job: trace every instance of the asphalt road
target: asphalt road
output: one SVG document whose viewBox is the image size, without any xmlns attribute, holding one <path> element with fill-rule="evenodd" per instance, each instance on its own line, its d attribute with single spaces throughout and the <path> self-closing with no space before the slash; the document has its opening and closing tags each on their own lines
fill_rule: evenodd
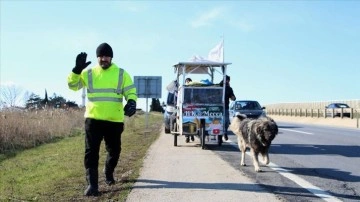
<svg viewBox="0 0 360 202">
<path fill-rule="evenodd" d="M 152 145 L 145 160 L 140 176 L 128 198 L 127 202 L 139 201 L 256 201 L 360 201 L 360 130 L 355 128 L 323 126 L 277 121 L 279 128 L 279 132 L 270 149 L 270 164 L 266 166 L 260 164 L 264 172 L 256 173 L 253 167 L 251 157 L 246 155 L 246 166 L 240 166 L 240 154 L 234 134 L 229 134 L 229 140 L 221 146 L 214 144 L 208 144 L 205 150 L 201 149 L 198 137 L 195 142 L 185 143 L 185 138 L 182 136 L 178 138 L 178 147 L 173 147 L 173 138 L 171 134 L 161 134 L 160 138 Z"/>
<path fill-rule="evenodd" d="M 283 122 L 277 122 L 280 129 L 278 135 L 275 139 L 270 149 L 270 165 L 262 168 L 265 171 L 261 173 L 254 173 L 250 155 L 246 156 L 246 161 L 247 167 L 243 167 L 239 166 L 239 151 L 237 147 L 237 141 L 235 135 L 230 135 L 230 141 L 221 147 L 213 148 L 212 151 L 218 155 L 236 169 L 240 172 L 244 173 L 263 187 L 286 201 L 319 201 L 323 200 L 334 201 L 360 201 L 360 129 L 355 129 L 347 128 Z"/>
<path fill-rule="evenodd" d="M 281 200 L 252 180 L 231 166 L 218 155 L 214 152 L 211 146 L 206 150 L 202 150 L 197 138 L 195 142 L 185 143 L 185 136 L 178 137 L 179 142 L 177 147 L 173 146 L 173 135 L 162 133 L 159 138 L 150 148 L 144 162 L 140 175 L 127 198 L 127 202 L 203 202 L 224 201 L 228 202 L 249 201 L 265 201 L 269 202 Z M 228 148 L 230 145 L 223 145 Z"/>
</svg>

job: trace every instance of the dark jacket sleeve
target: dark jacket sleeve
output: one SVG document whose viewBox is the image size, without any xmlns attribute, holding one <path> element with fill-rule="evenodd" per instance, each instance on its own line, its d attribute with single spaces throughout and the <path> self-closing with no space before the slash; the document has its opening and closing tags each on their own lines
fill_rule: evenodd
<svg viewBox="0 0 360 202">
<path fill-rule="evenodd" d="M 229 86 L 225 87 L 227 88 L 226 91 L 226 98 L 229 99 L 233 96 L 236 97 L 234 94 L 233 89 Z"/>
</svg>

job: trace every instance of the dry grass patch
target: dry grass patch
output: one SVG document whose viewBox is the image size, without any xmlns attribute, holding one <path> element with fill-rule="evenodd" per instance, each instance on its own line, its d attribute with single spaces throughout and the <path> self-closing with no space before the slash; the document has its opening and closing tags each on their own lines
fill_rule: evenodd
<svg viewBox="0 0 360 202">
<path fill-rule="evenodd" d="M 87 185 L 85 178 L 85 170 L 83 166 L 84 146 L 84 137 L 83 133 L 74 136 L 69 135 L 60 140 L 25 150 L 15 151 L 12 156 L 3 155 L 3 160 L 0 161 L 0 201 L 87 201 L 91 200 L 98 201 L 125 201 L 127 196 L 138 176 L 145 155 L 149 147 L 158 137 L 162 128 L 163 119 L 162 114 L 156 113 L 151 113 L 149 117 L 149 127 L 146 134 L 144 133 L 145 125 L 145 115 L 137 115 L 126 119 L 125 126 L 125 130 L 122 136 L 122 150 L 119 163 L 115 171 L 115 178 L 117 178 L 117 183 L 113 186 L 107 186 L 104 181 L 104 176 L 102 172 L 106 156 L 105 148 L 103 143 L 100 151 L 99 172 L 99 189 L 102 194 L 100 197 L 84 197 L 83 192 Z M 84 120 L 81 115 L 79 122 L 83 125 Z"/>
<path fill-rule="evenodd" d="M 84 110 L 55 110 L 47 111 L 43 110 L 41 111 L 0 111 L 0 154 L 9 153 L 15 150 L 25 149 L 34 147 L 44 143 L 47 143 L 61 138 L 78 134 L 81 132 L 84 122 L 83 120 Z"/>
</svg>

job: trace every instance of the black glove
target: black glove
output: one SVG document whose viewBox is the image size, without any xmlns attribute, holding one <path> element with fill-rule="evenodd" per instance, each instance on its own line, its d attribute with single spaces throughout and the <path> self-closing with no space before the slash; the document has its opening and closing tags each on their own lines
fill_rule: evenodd
<svg viewBox="0 0 360 202">
<path fill-rule="evenodd" d="M 86 62 L 87 54 L 85 52 L 81 52 L 81 53 L 77 55 L 76 60 L 76 65 L 73 69 L 72 71 L 76 74 L 80 74 L 84 68 L 85 69 L 91 62 L 91 61 Z"/>
<path fill-rule="evenodd" d="M 136 102 L 133 100 L 131 99 L 127 101 L 127 103 L 124 108 L 125 115 L 130 117 L 135 114 L 136 110 Z"/>
</svg>

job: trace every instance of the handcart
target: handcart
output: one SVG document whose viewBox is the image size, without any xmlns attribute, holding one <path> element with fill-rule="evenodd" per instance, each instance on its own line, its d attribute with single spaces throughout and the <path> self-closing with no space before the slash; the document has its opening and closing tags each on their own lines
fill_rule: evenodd
<svg viewBox="0 0 360 202">
<path fill-rule="evenodd" d="M 193 135 L 199 137 L 201 144 L 201 148 L 204 149 L 206 144 L 216 144 L 221 147 L 222 143 L 222 137 L 225 131 L 225 85 L 214 84 L 214 78 L 225 81 L 227 66 L 232 63 L 224 63 L 201 60 L 203 61 L 187 62 L 180 62 L 173 67 L 176 75 L 176 79 L 174 83 L 178 84 L 174 99 L 175 112 L 170 119 L 170 130 L 174 137 L 174 146 L 177 146 L 178 140 L 177 142 L 178 137 L 183 135 L 188 136 Z M 185 79 L 188 77 L 193 77 L 190 75 L 198 75 L 205 76 L 205 78 L 199 82 L 193 82 L 189 84 L 185 84 Z"/>
</svg>

